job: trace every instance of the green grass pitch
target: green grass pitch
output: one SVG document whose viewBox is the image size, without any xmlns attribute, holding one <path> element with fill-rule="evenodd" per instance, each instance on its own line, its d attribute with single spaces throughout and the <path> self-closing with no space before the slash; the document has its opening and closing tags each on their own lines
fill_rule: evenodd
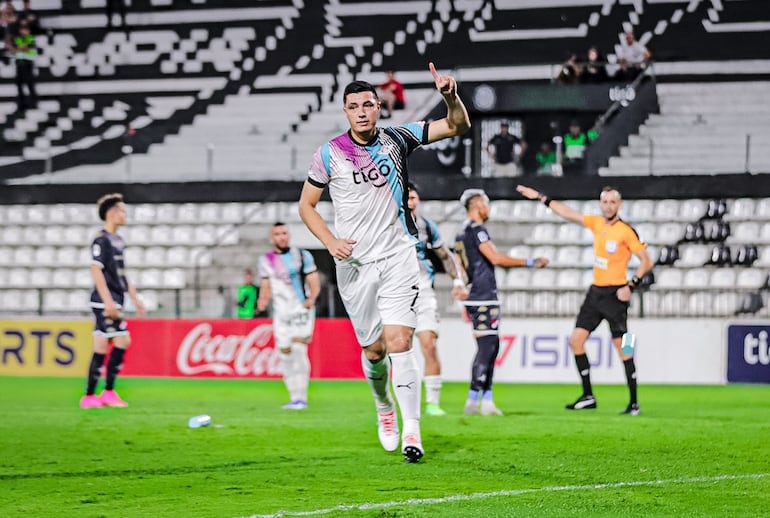
<svg viewBox="0 0 770 518">
<path fill-rule="evenodd" d="M 373 403 L 365 381 L 312 381 L 310 409 L 299 412 L 281 411 L 287 393 L 279 381 L 120 379 L 118 389 L 131 406 L 125 409 L 80 410 L 77 405 L 83 383 L 81 379 L 0 377 L 0 516 L 150 517 L 323 516 L 380 517 L 468 517 L 767 516 L 770 503 L 770 395 L 767 386 L 640 386 L 641 417 L 618 416 L 626 401 L 626 386 L 599 386 L 596 390 L 599 406 L 596 411 L 568 412 L 562 406 L 577 396 L 578 385 L 497 385 L 496 399 L 505 417 L 462 416 L 466 384 L 446 383 L 441 400 L 449 416 L 423 418 L 424 460 L 416 465 L 405 464 L 400 454 L 384 452 L 377 441 Z M 188 417 L 207 412 L 214 419 L 210 428 L 187 429 Z"/>
</svg>

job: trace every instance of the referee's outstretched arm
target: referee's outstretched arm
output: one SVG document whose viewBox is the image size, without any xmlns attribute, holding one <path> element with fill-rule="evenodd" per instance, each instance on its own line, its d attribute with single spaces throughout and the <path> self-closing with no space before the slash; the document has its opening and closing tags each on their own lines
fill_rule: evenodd
<svg viewBox="0 0 770 518">
<path fill-rule="evenodd" d="M 552 199 L 549 196 L 534 189 L 523 185 L 517 185 L 516 190 L 526 198 L 533 200 L 539 200 L 552 210 L 556 214 L 566 220 L 576 223 L 582 224 L 583 218 L 583 214 L 575 210 L 563 203 Z"/>
</svg>

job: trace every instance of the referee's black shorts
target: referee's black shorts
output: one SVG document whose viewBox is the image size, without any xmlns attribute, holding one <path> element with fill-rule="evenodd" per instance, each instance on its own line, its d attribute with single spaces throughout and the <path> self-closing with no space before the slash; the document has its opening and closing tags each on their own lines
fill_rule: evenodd
<svg viewBox="0 0 770 518">
<path fill-rule="evenodd" d="M 617 298 L 616 291 L 625 285 L 613 286 L 601 286 L 591 285 L 577 317 L 575 327 L 585 329 L 591 332 L 596 329 L 603 319 L 607 319 L 613 338 L 620 338 L 627 330 L 627 314 L 629 303 L 621 301 Z"/>
</svg>

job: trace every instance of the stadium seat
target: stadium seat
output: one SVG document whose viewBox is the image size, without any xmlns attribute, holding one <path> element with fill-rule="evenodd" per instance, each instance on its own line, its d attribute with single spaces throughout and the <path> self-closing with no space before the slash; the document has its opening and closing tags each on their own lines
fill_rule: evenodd
<svg viewBox="0 0 770 518">
<path fill-rule="evenodd" d="M 581 283 L 582 277 L 582 271 L 575 269 L 564 269 L 560 271 L 559 270 L 555 286 L 561 289 L 581 289 L 584 287 Z"/>
<path fill-rule="evenodd" d="M 510 256 L 520 258 L 527 258 L 531 257 L 531 247 L 524 245 L 517 245 L 509 249 L 508 254 Z"/>
<path fill-rule="evenodd" d="M 530 286 L 538 288 L 553 288 L 558 286 L 556 283 L 556 271 L 553 269 L 546 268 L 544 269 L 537 269 L 533 270 L 530 280 Z"/>
<path fill-rule="evenodd" d="M 19 266 L 30 266 L 35 264 L 35 249 L 30 246 L 20 246 L 14 250 L 14 256 L 13 263 Z"/>
<path fill-rule="evenodd" d="M 533 310 L 534 314 L 546 316 L 555 314 L 557 294 L 553 292 L 535 292 L 532 296 L 531 306 Z"/>
<path fill-rule="evenodd" d="M 754 221 L 745 221 L 741 222 L 733 223 L 731 227 L 731 241 L 742 243 L 756 243 L 765 244 L 761 239 L 760 232 L 760 223 Z M 770 244 L 770 239 L 767 243 Z"/>
<path fill-rule="evenodd" d="M 52 290 L 45 290 L 43 293 L 43 312 L 53 312 L 55 313 L 65 311 L 69 309 L 68 304 L 68 292 L 65 290 L 56 289 Z"/>
<path fill-rule="evenodd" d="M 756 204 L 754 199 L 748 198 L 738 198 L 732 202 L 728 216 L 731 221 L 737 221 L 750 220 L 754 218 Z"/>
<path fill-rule="evenodd" d="M 556 253 L 556 248 L 552 246 L 545 245 L 541 245 L 532 247 L 531 252 L 531 257 L 535 258 L 538 257 L 545 257 L 551 261 L 555 259 Z"/>
<path fill-rule="evenodd" d="M 51 285 L 56 287 L 65 288 L 71 288 L 74 284 L 74 271 L 72 268 L 68 268 L 57 268 L 53 270 L 51 277 Z"/>
<path fill-rule="evenodd" d="M 709 271 L 704 268 L 692 268 L 684 274 L 682 287 L 696 289 L 706 289 L 709 285 L 710 275 Z"/>
<path fill-rule="evenodd" d="M 163 288 L 172 289 L 177 289 L 184 288 L 186 285 L 185 273 L 183 269 L 179 268 L 171 268 L 163 271 L 162 284 Z"/>
<path fill-rule="evenodd" d="M 73 287 L 80 288 L 91 288 L 93 285 L 93 279 L 91 275 L 90 270 L 86 268 L 77 268 L 75 270 L 73 282 Z"/>
<path fill-rule="evenodd" d="M 699 199 L 690 199 L 684 200 L 680 203 L 679 221 L 694 221 L 700 218 L 704 214 L 706 206 L 706 201 Z"/>
<path fill-rule="evenodd" d="M 582 266 L 581 260 L 582 250 L 579 246 L 564 246 L 558 248 L 556 256 L 552 261 L 552 266 L 567 267 L 573 267 L 571 268 Z"/>
<path fill-rule="evenodd" d="M 654 219 L 657 221 L 662 221 L 666 222 L 675 221 L 678 219 L 680 212 L 680 203 L 678 200 L 668 199 L 658 200 L 655 205 L 654 214 Z"/>
<path fill-rule="evenodd" d="M 543 223 L 537 223 L 533 229 L 530 237 L 525 240 L 526 243 L 531 244 L 552 244 L 557 242 L 556 234 L 557 232 L 557 228 L 561 224 Z"/>
<path fill-rule="evenodd" d="M 739 288 L 759 288 L 763 283 L 767 276 L 767 273 L 762 270 L 754 268 L 748 268 L 750 269 L 741 270 L 737 275 L 735 285 Z"/>
<path fill-rule="evenodd" d="M 137 284 L 140 289 L 157 289 L 162 287 L 162 277 L 161 270 L 154 268 L 148 268 L 139 272 L 139 280 Z"/>
<path fill-rule="evenodd" d="M 78 248 L 74 246 L 63 246 L 56 249 L 55 258 L 55 264 L 59 266 L 80 266 L 84 268 L 88 268 L 89 261 L 79 262 L 80 256 L 78 252 Z M 86 249 L 87 253 L 90 249 Z M 86 243 L 82 244 L 86 246 Z"/>
<path fill-rule="evenodd" d="M 657 225 L 656 238 L 656 243 L 665 244 L 671 245 L 676 244 L 682 235 L 683 225 L 678 223 L 664 223 L 658 226 Z"/>
<path fill-rule="evenodd" d="M 710 280 L 710 286 L 718 288 L 734 288 L 736 281 L 736 276 L 735 271 L 729 268 L 718 268 L 712 273 Z"/>
<path fill-rule="evenodd" d="M 131 266 L 138 267 L 136 266 L 148 267 L 146 266 L 155 267 L 166 266 L 166 248 L 162 246 L 151 246 L 144 249 L 143 256 L 137 260 L 127 255 L 126 258 L 126 264 L 129 268 Z M 127 251 L 137 249 L 138 247 L 127 248 Z"/>
<path fill-rule="evenodd" d="M 632 209 L 632 211 L 629 216 L 630 221 L 636 223 L 649 222 L 654 220 L 654 214 L 655 206 L 653 201 L 649 200 L 635 200 Z"/>
<path fill-rule="evenodd" d="M 0 249 L 0 266 L 9 266 L 14 264 L 14 257 L 15 253 L 14 249 L 10 247 L 2 246 Z"/>
<path fill-rule="evenodd" d="M 698 245 L 688 244 L 679 246 L 680 252 L 680 257 L 677 262 L 677 266 L 684 267 L 690 267 L 703 266 L 709 258 L 712 246 L 704 245 Z"/>
<path fill-rule="evenodd" d="M 52 273 L 51 269 L 44 267 L 36 267 L 29 270 L 28 285 L 33 287 L 37 287 L 44 288 L 49 287 L 52 283 Z"/>
<path fill-rule="evenodd" d="M 521 268 L 510 268 L 505 276 L 505 280 L 504 287 L 511 289 L 526 289 L 531 287 L 531 272 L 529 269 Z"/>
</svg>

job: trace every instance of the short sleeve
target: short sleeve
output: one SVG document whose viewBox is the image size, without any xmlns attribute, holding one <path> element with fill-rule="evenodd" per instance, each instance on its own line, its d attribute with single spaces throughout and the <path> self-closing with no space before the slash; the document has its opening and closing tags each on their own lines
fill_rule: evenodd
<svg viewBox="0 0 770 518">
<path fill-rule="evenodd" d="M 628 235 L 626 239 L 628 247 L 631 252 L 635 254 L 647 248 L 647 244 L 641 240 L 637 232 L 630 226 L 628 226 Z"/>
<path fill-rule="evenodd" d="M 487 242 L 492 241 L 485 227 L 484 226 L 480 226 L 473 229 L 474 233 L 475 240 L 477 245 Z"/>
<path fill-rule="evenodd" d="M 331 164 L 330 163 L 330 151 L 329 144 L 327 143 L 318 148 L 314 155 L 308 174 L 308 181 L 313 185 L 320 188 L 324 188 L 329 183 L 330 179 Z"/>
<path fill-rule="evenodd" d="M 317 271 L 317 267 L 314 261 L 312 254 L 308 250 L 302 249 L 301 251 L 304 265 L 303 272 L 304 274 L 308 274 L 313 273 Z"/>
<path fill-rule="evenodd" d="M 91 249 L 92 259 L 92 264 L 96 264 L 103 268 L 107 261 L 108 255 L 109 241 L 102 236 L 99 236 L 93 241 Z"/>
<path fill-rule="evenodd" d="M 270 275 L 269 268 L 268 268 L 266 256 L 263 255 L 259 258 L 257 267 L 258 269 L 258 276 L 263 279 L 269 279 Z"/>
<path fill-rule="evenodd" d="M 431 242 L 429 244 L 431 248 L 441 248 L 444 244 L 443 240 L 440 233 L 438 226 L 431 220 L 426 219 L 426 224 L 429 228 L 429 234 L 431 238 Z"/>
<path fill-rule="evenodd" d="M 584 214 L 582 218 L 582 225 L 594 232 L 595 232 L 604 219 L 600 216 Z"/>
<path fill-rule="evenodd" d="M 406 153 L 410 154 L 419 147 L 428 143 L 428 124 L 424 121 L 420 121 L 418 122 L 412 122 L 393 127 L 391 128 L 398 132 L 404 140 L 406 147 Z"/>
</svg>

